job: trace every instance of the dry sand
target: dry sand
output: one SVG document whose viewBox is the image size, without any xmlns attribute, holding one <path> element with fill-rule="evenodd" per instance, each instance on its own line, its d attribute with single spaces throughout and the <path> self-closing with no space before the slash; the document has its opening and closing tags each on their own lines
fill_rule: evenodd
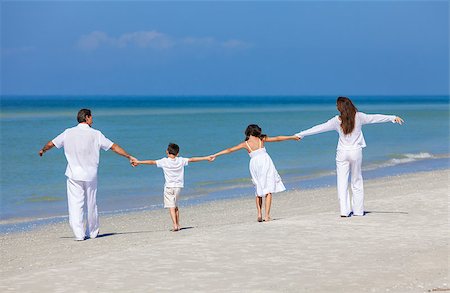
<svg viewBox="0 0 450 293">
<path fill-rule="evenodd" d="M 367 216 L 362 217 L 340 218 L 335 188 L 295 191 L 274 195 L 272 211 L 273 222 L 256 223 L 256 210 L 253 196 L 244 199 L 217 201 L 180 209 L 182 225 L 186 228 L 178 232 L 168 232 L 171 227 L 168 211 L 160 210 L 101 217 L 101 238 L 79 242 L 74 241 L 68 223 L 51 225 L 28 232 L 0 235 L 1 253 L 0 292 L 243 292 L 427 292 L 450 291 L 449 274 L 449 170 L 444 170 L 376 179 L 365 182 Z"/>
</svg>

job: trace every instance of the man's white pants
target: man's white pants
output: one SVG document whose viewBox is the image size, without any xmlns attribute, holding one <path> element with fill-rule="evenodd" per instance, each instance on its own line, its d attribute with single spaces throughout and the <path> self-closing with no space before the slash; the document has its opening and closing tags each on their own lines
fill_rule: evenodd
<svg viewBox="0 0 450 293">
<path fill-rule="evenodd" d="M 360 216 L 364 215 L 364 193 L 363 180 L 361 171 L 362 157 L 362 149 L 348 150 L 337 150 L 336 159 L 337 181 L 337 187 L 340 206 L 340 214 L 343 216 L 347 216 L 353 211 L 354 215 Z M 350 204 L 350 195 L 348 187 L 349 180 L 348 180 L 350 172 L 351 174 L 352 204 Z"/>
<path fill-rule="evenodd" d="M 97 237 L 99 230 L 99 222 L 96 202 L 97 184 L 97 180 L 93 181 L 80 181 L 67 178 L 67 194 L 68 198 L 69 220 L 70 225 L 77 240 L 81 240 L 87 237 L 92 238 Z M 87 226 L 86 224 L 84 214 L 86 209 L 87 217 Z"/>
</svg>

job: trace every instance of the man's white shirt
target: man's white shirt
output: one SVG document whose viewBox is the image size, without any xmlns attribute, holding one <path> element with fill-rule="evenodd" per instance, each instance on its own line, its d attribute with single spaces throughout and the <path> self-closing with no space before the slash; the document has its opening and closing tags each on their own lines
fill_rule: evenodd
<svg viewBox="0 0 450 293">
<path fill-rule="evenodd" d="M 106 151 L 110 149 L 114 143 L 103 135 L 100 131 L 91 128 L 88 124 L 80 123 L 75 127 L 69 128 L 52 140 L 53 144 L 58 148 L 64 147 L 64 152 L 68 163 L 65 174 L 69 179 L 84 181 L 93 181 L 97 179 L 98 166 L 100 154 L 99 155 L 100 148 Z"/>
</svg>

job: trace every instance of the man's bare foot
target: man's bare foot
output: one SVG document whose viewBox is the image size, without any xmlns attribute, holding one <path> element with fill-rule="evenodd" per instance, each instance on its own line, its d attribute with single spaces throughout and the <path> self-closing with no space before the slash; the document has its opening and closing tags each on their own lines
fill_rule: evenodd
<svg viewBox="0 0 450 293">
<path fill-rule="evenodd" d="M 265 217 L 264 221 L 267 222 L 273 220 L 269 217 Z"/>
</svg>

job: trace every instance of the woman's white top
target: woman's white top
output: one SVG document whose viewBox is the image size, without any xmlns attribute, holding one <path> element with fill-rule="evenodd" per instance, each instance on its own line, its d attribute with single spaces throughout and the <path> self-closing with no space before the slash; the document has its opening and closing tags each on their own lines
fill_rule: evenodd
<svg viewBox="0 0 450 293">
<path fill-rule="evenodd" d="M 330 131 L 334 130 L 339 133 L 339 139 L 337 147 L 338 150 L 352 150 L 366 147 L 365 140 L 362 131 L 362 125 L 376 123 L 395 122 L 396 115 L 366 114 L 361 112 L 357 112 L 355 116 L 355 126 L 353 130 L 350 134 L 344 134 L 341 127 L 341 121 L 338 115 L 332 118 L 323 124 L 317 125 L 309 129 L 300 132 L 295 135 L 301 138 L 307 136 Z"/>
</svg>

